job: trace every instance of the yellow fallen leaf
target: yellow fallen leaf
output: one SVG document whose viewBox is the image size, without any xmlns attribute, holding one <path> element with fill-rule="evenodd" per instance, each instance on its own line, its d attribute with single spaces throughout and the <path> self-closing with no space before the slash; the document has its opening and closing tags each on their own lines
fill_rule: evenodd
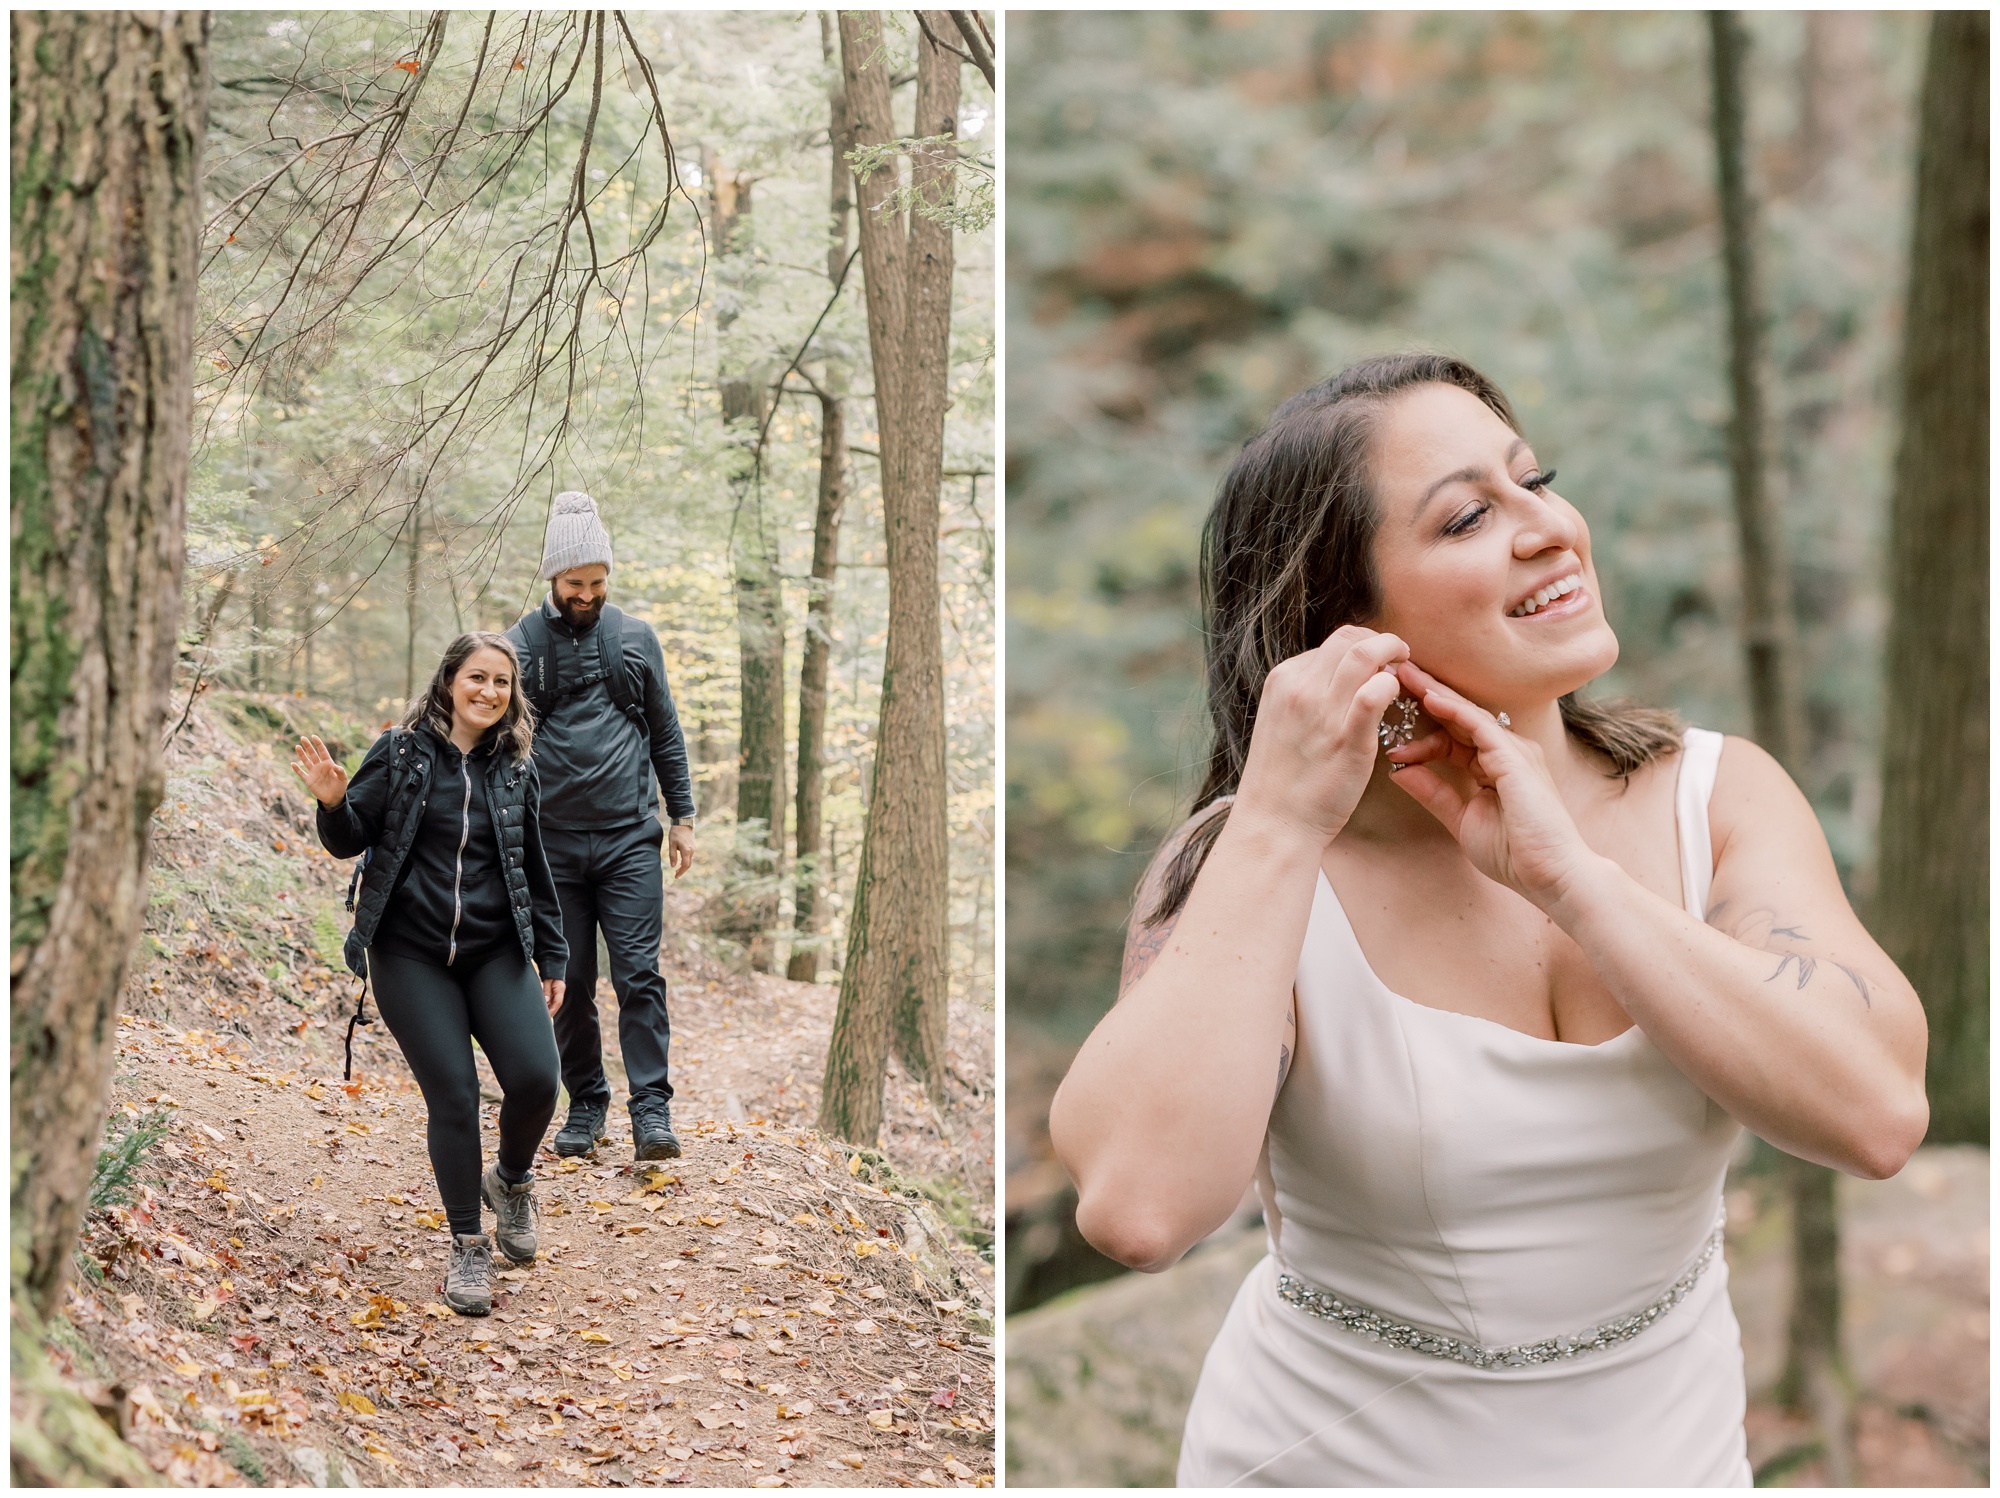
<svg viewBox="0 0 2000 1498">
<path fill-rule="evenodd" d="M 371 1415 L 376 1414 L 376 1406 L 367 1396 L 349 1391 L 341 1391 L 335 1396 L 338 1404 L 358 1414 Z"/>
<path fill-rule="evenodd" d="M 725 1220 L 719 1216 L 703 1215 L 697 1219 L 703 1226 L 714 1227 L 723 1225 Z"/>
<path fill-rule="evenodd" d="M 802 1213 L 794 1215 L 792 1223 L 807 1226 L 819 1226 L 817 1220 L 809 1214 Z"/>
<path fill-rule="evenodd" d="M 861 1158 L 858 1154 L 851 1157 L 846 1171 L 851 1175 L 858 1175 L 863 1162 Z"/>
<path fill-rule="evenodd" d="M 225 1178 L 219 1172 L 204 1179 L 203 1184 L 207 1185 L 217 1191 L 223 1191 L 227 1189 L 228 1184 Z"/>
<path fill-rule="evenodd" d="M 324 1089 L 316 1082 L 304 1089 L 304 1096 L 313 1100 L 320 1100 L 324 1095 Z"/>
<path fill-rule="evenodd" d="M 366 1135 L 371 1132 L 368 1126 L 363 1122 L 356 1120 L 351 1120 L 345 1126 L 347 1132 L 362 1135 Z"/>
<path fill-rule="evenodd" d="M 852 1251 L 857 1258 L 865 1258 L 873 1256 L 879 1252 L 878 1246 L 874 1242 L 858 1241 L 852 1245 Z"/>
<path fill-rule="evenodd" d="M 894 1423 L 894 1415 L 892 1410 L 886 1409 L 880 1409 L 869 1412 L 866 1418 L 869 1425 L 877 1429 L 888 1430 L 892 1428 Z"/>
<path fill-rule="evenodd" d="M 440 1303 L 430 1302 L 424 1305 L 422 1309 L 426 1315 L 442 1319 L 450 1319 L 455 1313 Z"/>
<path fill-rule="evenodd" d="M 580 1339 L 587 1342 L 604 1343 L 609 1343 L 610 1338 L 603 1333 L 595 1330 L 586 1330 L 579 1333 Z"/>
</svg>

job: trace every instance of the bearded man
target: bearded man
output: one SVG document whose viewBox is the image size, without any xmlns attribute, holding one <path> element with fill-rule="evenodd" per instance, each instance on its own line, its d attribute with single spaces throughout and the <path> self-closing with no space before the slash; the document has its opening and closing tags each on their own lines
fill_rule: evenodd
<svg viewBox="0 0 2000 1498">
<path fill-rule="evenodd" d="M 678 879 L 693 862 L 695 807 L 684 739 L 670 694 L 661 646 L 654 629 L 606 600 L 614 551 L 592 497 L 575 491 L 557 495 L 546 531 L 540 575 L 551 583 L 548 599 L 507 632 L 521 656 L 523 689 L 535 711 L 533 755 L 541 783 L 542 834 L 569 949 L 566 1002 L 553 1020 L 570 1111 L 553 1144 L 558 1155 L 581 1155 L 608 1141 L 609 1089 L 595 996 L 601 932 L 618 1007 L 618 1037 L 627 1076 L 634 1151 L 638 1160 L 676 1159 L 682 1151 L 671 1124 L 668 1067 L 670 1025 L 660 959 L 663 923 L 662 824 L 658 800 L 664 797 L 666 855 Z"/>
</svg>

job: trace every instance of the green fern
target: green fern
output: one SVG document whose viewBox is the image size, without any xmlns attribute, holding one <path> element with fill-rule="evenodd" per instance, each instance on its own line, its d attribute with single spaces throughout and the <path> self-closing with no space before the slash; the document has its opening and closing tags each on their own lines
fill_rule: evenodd
<svg viewBox="0 0 2000 1498">
<path fill-rule="evenodd" d="M 114 1115 L 94 1165 L 88 1198 L 90 1210 L 100 1210 L 130 1202 L 134 1188 L 146 1176 L 149 1156 L 171 1128 L 171 1114 L 165 1110 L 157 1110 L 134 1119 L 124 1115 Z M 122 1132 L 111 1132 L 122 1117 L 127 1125 Z"/>
</svg>

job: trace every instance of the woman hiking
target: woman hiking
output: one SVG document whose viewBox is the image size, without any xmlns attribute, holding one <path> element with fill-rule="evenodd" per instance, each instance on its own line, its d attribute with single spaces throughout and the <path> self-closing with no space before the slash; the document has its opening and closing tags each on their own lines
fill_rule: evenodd
<svg viewBox="0 0 2000 1498">
<path fill-rule="evenodd" d="M 401 725 L 378 736 L 351 780 L 316 735 L 300 739 L 292 766 L 316 797 L 319 839 L 337 859 L 367 855 L 346 957 L 356 975 L 372 979 L 378 1008 L 408 1061 L 427 1105 L 429 1152 L 453 1239 L 443 1297 L 461 1315 L 484 1316 L 491 1310 L 492 1246 L 516 1263 L 532 1262 L 536 1249 L 532 1162 L 555 1109 L 560 1067 L 550 1018 L 563 1003 L 567 950 L 540 834 L 538 782 L 530 755 L 532 728 L 513 647 L 498 633 L 463 634 L 447 649 L 426 692 L 412 703 Z M 497 1164 L 481 1173 L 480 1086 L 471 1046 L 476 1037 L 503 1091 Z M 482 1199 L 498 1217 L 492 1239 L 482 1231 Z"/>
</svg>

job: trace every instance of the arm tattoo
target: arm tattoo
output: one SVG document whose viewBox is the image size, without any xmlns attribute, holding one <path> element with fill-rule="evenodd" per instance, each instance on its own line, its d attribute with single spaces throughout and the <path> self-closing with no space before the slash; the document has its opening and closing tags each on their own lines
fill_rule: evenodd
<svg viewBox="0 0 2000 1498">
<path fill-rule="evenodd" d="M 1177 916 L 1156 925 L 1148 925 L 1136 916 L 1129 930 L 1119 984 L 1120 998 L 1146 973 L 1166 947 L 1178 922 Z"/>
<path fill-rule="evenodd" d="M 1281 1092 L 1289 1071 L 1292 1058 L 1292 1049 L 1289 1039 L 1295 1039 L 1296 1023 L 1295 1009 L 1288 1008 L 1286 1016 L 1287 1043 L 1282 1044 L 1278 1070 L 1277 1092 Z"/>
<path fill-rule="evenodd" d="M 1853 983 L 1868 1008 L 1872 1009 L 1872 1000 L 1869 986 L 1866 980 L 1857 970 L 1846 964 L 1835 961 L 1834 965 Z"/>
<path fill-rule="evenodd" d="M 1788 953 L 1783 955 L 1775 971 L 1765 981 L 1774 981 L 1785 973 L 1788 967 L 1796 962 L 1798 969 L 1796 989 L 1803 989 L 1814 975 L 1817 965 L 1816 959 L 1806 955 L 1795 953 Z"/>
<path fill-rule="evenodd" d="M 1725 899 L 1709 909 L 1706 921 L 1744 944 L 1778 955 L 1780 960 L 1765 982 L 1774 982 L 1794 970 L 1795 990 L 1802 990 L 1815 977 L 1820 960 L 1828 961 L 1848 979 L 1867 1007 L 1872 1008 L 1872 991 L 1865 977 L 1853 967 L 1832 958 L 1821 959 L 1801 952 L 1783 951 L 1772 945 L 1773 939 L 1790 942 L 1809 942 L 1810 936 L 1799 926 L 1779 923 L 1774 911 L 1761 908 L 1749 910 L 1731 922 L 1724 922 L 1723 917 L 1733 903 Z"/>
</svg>

